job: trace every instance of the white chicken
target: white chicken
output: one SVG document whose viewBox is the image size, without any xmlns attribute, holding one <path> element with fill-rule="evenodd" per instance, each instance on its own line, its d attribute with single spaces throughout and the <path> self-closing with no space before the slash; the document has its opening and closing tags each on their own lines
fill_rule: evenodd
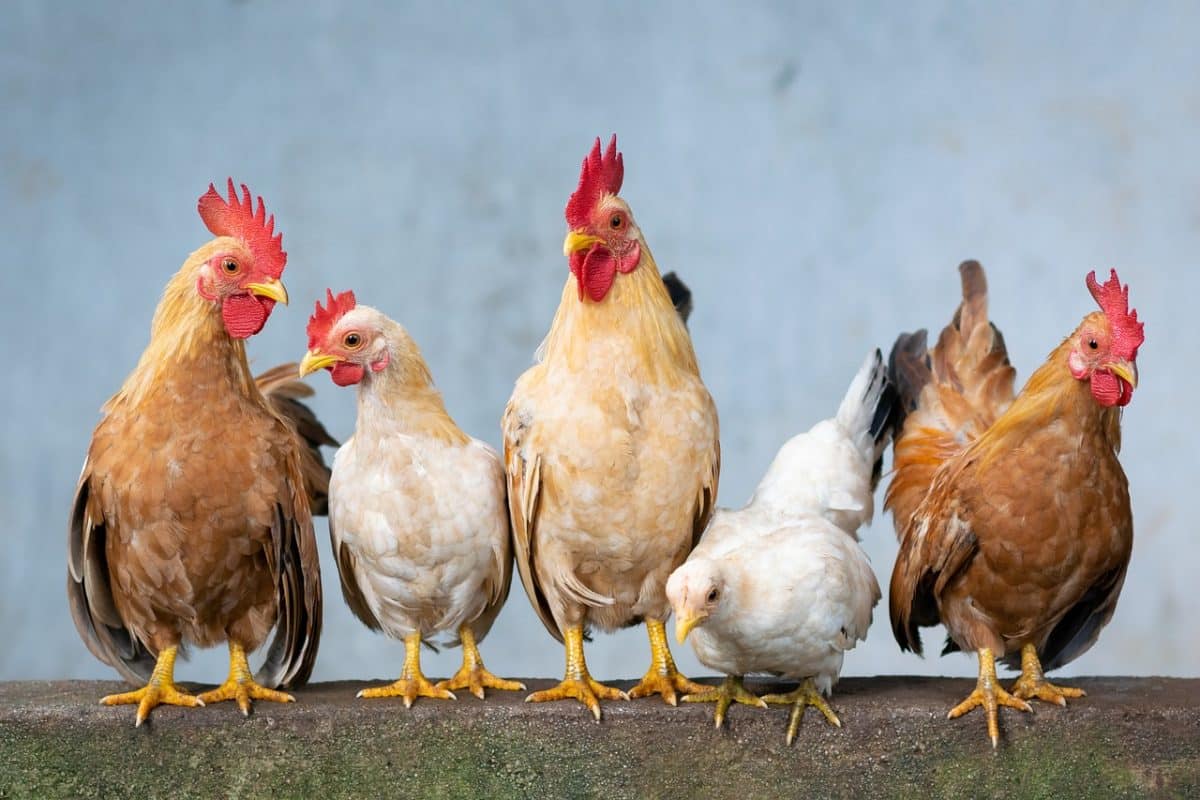
<svg viewBox="0 0 1200 800">
<path fill-rule="evenodd" d="M 880 473 L 880 458 L 889 441 L 896 396 L 889 384 L 879 350 L 874 351 L 855 376 L 835 416 L 792 438 L 782 447 L 747 505 L 739 510 L 719 509 L 690 558 L 669 577 L 666 592 L 676 615 L 676 636 L 681 643 L 690 635 L 699 661 L 728 675 L 722 686 L 683 698 L 689 702 L 716 702 L 715 724 L 719 727 L 731 702 L 764 707 L 768 702 L 793 705 L 787 733 L 788 744 L 794 740 L 805 705 L 817 707 L 832 725 L 841 723 L 821 695 L 829 695 L 842 667 L 844 653 L 865 637 L 881 592 L 867 557 L 858 543 L 856 530 L 873 518 L 873 492 Z M 793 693 L 759 697 L 743 688 L 743 675 L 763 672 L 803 682 Z"/>
<path fill-rule="evenodd" d="M 362 690 L 360 697 L 401 697 L 407 707 L 419 696 L 454 699 L 453 689 L 466 688 L 482 699 L 485 687 L 509 690 L 525 689 L 521 683 L 500 679 L 485 670 L 476 644 L 487 634 L 509 591 L 512 563 L 504 468 L 495 449 L 463 433 L 449 416 L 417 346 L 402 326 L 371 307 L 357 306 L 352 292 L 328 294 L 328 309 L 318 305 L 308 327 L 309 349 L 301 365 L 301 375 L 326 367 L 336 385 L 359 385 L 356 433 L 336 453 L 330 485 L 329 528 L 344 596 L 353 613 L 368 627 L 405 642 L 406 655 L 401 678 L 390 685 Z M 434 685 L 422 675 L 419 660 L 420 643 L 444 631 L 456 632 L 463 647 L 463 666 L 454 677 Z"/>
</svg>

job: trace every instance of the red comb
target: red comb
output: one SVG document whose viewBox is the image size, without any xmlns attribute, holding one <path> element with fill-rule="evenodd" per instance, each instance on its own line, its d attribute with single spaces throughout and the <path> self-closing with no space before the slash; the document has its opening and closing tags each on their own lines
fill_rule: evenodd
<svg viewBox="0 0 1200 800">
<path fill-rule="evenodd" d="M 1136 310 L 1130 310 L 1128 304 L 1128 285 L 1122 286 L 1114 268 L 1111 272 L 1110 279 L 1103 284 L 1097 284 L 1095 271 L 1090 272 L 1086 279 L 1088 289 L 1108 319 L 1112 334 L 1111 351 L 1119 357 L 1131 360 L 1136 359 L 1137 351 L 1144 340 L 1144 324 L 1138 321 Z"/>
<path fill-rule="evenodd" d="M 228 182 L 229 201 L 223 199 L 212 184 L 198 202 L 198 211 L 207 228 L 216 236 L 228 236 L 240 239 L 251 249 L 257 267 L 273 277 L 279 278 L 286 264 L 287 255 L 281 247 L 282 233 L 274 234 L 274 216 L 267 217 L 262 197 L 258 198 L 257 210 L 254 209 L 249 189 L 242 183 L 243 198 L 239 201 L 232 178 Z"/>
<path fill-rule="evenodd" d="M 573 230 L 584 226 L 596 204 L 604 194 L 618 194 L 623 180 L 623 164 L 622 155 L 616 150 L 616 137 L 614 133 L 606 151 L 601 156 L 601 140 L 597 138 L 588 156 L 583 160 L 578 187 L 568 200 L 565 211 L 566 220 Z"/>
<path fill-rule="evenodd" d="M 319 300 L 315 304 L 315 310 L 307 325 L 308 345 L 310 350 L 314 349 L 327 335 L 340 318 L 356 307 L 356 300 L 352 291 L 346 291 L 334 296 L 331 290 L 327 289 L 327 307 L 323 308 Z"/>
</svg>

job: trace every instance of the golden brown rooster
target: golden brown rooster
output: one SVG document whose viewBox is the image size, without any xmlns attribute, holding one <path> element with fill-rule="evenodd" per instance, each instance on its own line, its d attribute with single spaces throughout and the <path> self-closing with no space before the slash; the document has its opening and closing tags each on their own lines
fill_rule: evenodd
<svg viewBox="0 0 1200 800">
<path fill-rule="evenodd" d="M 664 593 L 667 576 L 685 560 L 712 514 L 719 469 L 718 425 L 714 403 L 701 380 L 690 338 L 627 204 L 618 196 L 623 176 L 623 162 L 614 138 L 602 155 L 599 139 L 583 163 L 579 184 L 565 208 L 569 228 L 564 247 L 571 268 L 552 327 L 539 352 L 539 362 L 519 378 L 502 420 L 517 569 L 534 608 L 552 635 L 566 644 L 566 675 L 559 687 L 529 695 L 530 701 L 576 698 L 600 718 L 599 699 L 626 698 L 624 693 L 596 682 L 587 672 L 582 643 L 589 625 L 608 630 L 646 622 L 654 662 L 630 696 L 660 695 L 674 705 L 678 694 L 704 690 L 678 673 L 668 647 L 664 624 L 670 609 Z"/>
<path fill-rule="evenodd" d="M 284 365 L 254 380 L 247 364 L 243 340 L 261 330 L 277 301 L 287 303 L 286 291 L 279 279 L 287 259 L 260 197 L 256 211 L 246 186 L 240 201 L 230 179 L 227 202 L 212 187 L 199 199 L 198 212 L 215 238 L 193 253 L 168 285 L 154 318 L 149 346 L 117 394 L 105 404 L 83 467 L 68 528 L 68 596 L 75 625 L 90 651 L 141 690 L 104 697 L 103 704 L 137 704 L 138 726 L 159 703 L 193 707 L 232 698 L 246 714 L 252 699 L 291 702 L 293 697 L 273 689 L 306 682 L 315 660 L 321 624 L 320 578 L 311 511 L 324 508 L 329 476 L 317 447 L 334 443 L 310 412 L 295 400 L 309 391 L 293 379 L 296 365 Z M 178 649 L 186 643 L 209 646 L 227 640 L 231 659 L 228 681 L 213 690 L 194 697 L 175 686 L 173 672 Z M 277 632 L 262 669 L 252 678 L 245 655 L 263 643 L 273 626 Z"/>
<path fill-rule="evenodd" d="M 1086 284 L 1102 311 L 1092 313 L 1057 347 L 1014 399 L 1013 374 L 1001 334 L 988 320 L 986 278 L 979 264 L 967 261 L 960 268 L 964 300 L 932 350 L 926 350 L 925 331 L 900 336 L 892 351 L 891 374 L 908 413 L 894 447 L 895 475 L 885 499 L 894 516 L 901 547 L 891 580 L 890 609 L 894 633 L 902 648 L 921 653 L 920 627 L 943 623 L 949 632 L 945 652 L 973 650 L 979 654 L 978 688 L 948 714 L 953 719 L 982 704 L 993 746 L 998 744 L 998 706 L 1028 711 L 1031 697 L 1065 706 L 1065 698 L 1083 696 L 1082 690 L 1052 685 L 1043 674 L 1069 662 L 1090 648 L 1113 614 L 1129 560 L 1133 533 L 1127 480 L 1119 462 L 1121 409 L 1130 402 L 1137 380 L 1136 358 L 1144 332 L 1115 273 L 1102 285 L 1089 273 Z M 997 684 L 995 659 L 1022 670 L 1010 694 Z"/>
</svg>

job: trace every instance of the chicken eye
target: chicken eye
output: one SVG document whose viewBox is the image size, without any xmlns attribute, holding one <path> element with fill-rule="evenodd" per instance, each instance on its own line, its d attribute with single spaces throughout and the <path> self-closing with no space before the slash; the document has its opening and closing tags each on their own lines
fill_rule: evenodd
<svg viewBox="0 0 1200 800">
<path fill-rule="evenodd" d="M 236 260 L 231 258 L 227 258 L 222 261 L 222 268 L 225 273 L 231 275 L 236 274 L 240 268 Z"/>
<path fill-rule="evenodd" d="M 715 587 L 708 592 L 706 599 L 707 603 L 712 603 L 716 601 L 718 597 L 718 591 Z"/>
<path fill-rule="evenodd" d="M 344 335 L 343 342 L 344 346 L 350 349 L 357 349 L 362 343 L 362 337 L 356 332 L 351 332 Z"/>
<path fill-rule="evenodd" d="M 1098 341 L 1094 338 L 1090 338 L 1088 341 L 1088 345 L 1090 349 L 1095 350 L 1098 348 Z"/>
<path fill-rule="evenodd" d="M 610 227 L 615 230 L 621 228 L 623 224 L 623 217 L 619 214 L 614 214 L 610 220 Z"/>
</svg>

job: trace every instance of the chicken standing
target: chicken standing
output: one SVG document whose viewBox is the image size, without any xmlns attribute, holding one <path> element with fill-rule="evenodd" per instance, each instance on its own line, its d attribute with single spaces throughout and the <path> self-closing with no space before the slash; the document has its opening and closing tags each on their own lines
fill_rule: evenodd
<svg viewBox="0 0 1200 800">
<path fill-rule="evenodd" d="M 571 272 L 550 331 L 539 352 L 539 362 L 519 378 L 502 420 L 516 559 L 522 582 L 538 615 L 553 636 L 566 644 L 566 673 L 561 685 L 529 696 L 530 701 L 578 698 L 600 719 L 599 699 L 626 698 L 624 693 L 596 682 L 587 672 L 582 643 L 588 626 L 611 630 L 645 621 L 651 642 L 652 666 L 629 696 L 638 697 L 658 693 L 674 705 L 677 693 L 703 689 L 678 673 L 670 653 L 664 625 L 669 609 L 663 589 L 669 573 L 684 560 L 711 516 L 719 472 L 718 424 L 714 403 L 701 381 L 691 341 L 627 204 L 618 196 L 624 168 L 614 138 L 602 156 L 599 139 L 583 163 L 579 185 L 565 208 L 569 229 L 564 246 Z"/>
<path fill-rule="evenodd" d="M 728 675 L 722 686 L 683 698 L 687 702 L 716 702 L 714 721 L 719 728 L 731 702 L 761 706 L 773 702 L 793 705 L 787 732 L 788 745 L 794 740 L 805 705 L 817 707 L 832 725 L 841 723 L 821 695 L 829 695 L 840 672 L 844 654 L 865 637 L 881 592 L 868 560 L 857 539 L 857 529 L 871 521 L 882 455 L 889 441 L 896 398 L 878 350 L 869 356 L 850 385 L 835 416 L 790 439 L 783 445 L 749 502 L 740 510 L 718 509 L 698 546 L 668 580 L 666 592 L 676 616 L 676 637 L 682 643 L 691 632 L 693 648 L 701 662 Z M 765 673 L 803 681 L 794 692 L 758 698 L 743 687 L 744 674 Z"/>
<path fill-rule="evenodd" d="M 401 678 L 389 686 L 362 690 L 360 697 L 402 697 L 407 707 L 419 696 L 454 699 L 453 689 L 466 688 L 482 699 L 485 687 L 512 690 L 526 688 L 520 683 L 497 678 L 484 668 L 477 646 L 489 630 L 507 596 L 511 581 L 512 562 L 504 470 L 498 455 L 490 446 L 463 433 L 448 414 L 419 349 L 404 328 L 375 309 L 357 305 L 353 293 L 329 294 L 325 309 L 318 303 L 308 326 L 309 349 L 300 366 L 301 375 L 326 367 L 336 385 L 358 385 L 358 419 L 355 435 L 336 453 L 330 491 L 330 532 L 344 596 L 353 613 L 371 629 L 405 641 L 406 655 Z M 463 666 L 455 676 L 434 686 L 420 673 L 420 643 L 444 631 L 456 632 L 463 647 Z"/>
<path fill-rule="evenodd" d="M 949 632 L 945 652 L 973 650 L 979 654 L 978 688 L 948 714 L 953 719 L 982 704 L 993 746 L 998 743 L 998 705 L 1028 711 L 1030 697 L 1065 705 L 1065 698 L 1083 696 L 1083 691 L 1049 684 L 1043 673 L 1066 664 L 1090 648 L 1113 614 L 1130 556 L 1133 530 L 1127 481 L 1118 459 L 1121 409 L 1130 402 L 1137 380 L 1136 355 L 1145 335 L 1115 272 L 1101 285 L 1091 272 L 1085 282 L 1102 311 L 1092 313 L 1055 349 L 1014 400 L 1012 368 L 1000 333 L 988 320 L 986 277 L 975 261 L 961 265 L 963 301 L 933 349 L 926 351 L 925 331 L 899 336 L 892 353 L 892 378 L 909 413 L 895 442 L 895 476 L 885 500 L 894 515 L 901 546 L 891 580 L 890 609 L 894 633 L 902 648 L 921 653 L 919 627 L 943 623 Z M 997 685 L 995 659 L 1022 670 L 1011 694 Z"/>
<path fill-rule="evenodd" d="M 240 202 L 231 179 L 227 202 L 212 187 L 199 199 L 199 214 L 216 238 L 193 253 L 167 287 L 153 321 L 150 344 L 118 393 L 105 404 L 84 464 L 68 527 L 68 598 L 76 627 L 92 653 L 143 689 L 103 698 L 104 704 L 138 703 L 137 725 L 159 704 L 195 706 L 232 698 L 248 714 L 251 700 L 293 701 L 274 687 L 300 685 L 309 678 L 316 655 L 321 622 L 320 579 L 311 508 L 323 508 L 328 476 L 316 447 L 334 441 L 296 399 L 307 391 L 275 369 L 255 381 L 248 368 L 243 340 L 262 329 L 276 302 L 288 299 L 280 278 L 287 259 L 260 197 L 256 212 L 245 185 Z M 177 689 L 173 679 L 174 661 L 183 643 L 208 646 L 228 641 L 231 671 L 224 685 L 196 697 Z M 245 655 L 264 642 L 273 625 L 277 632 L 262 669 L 252 678 Z"/>
</svg>

